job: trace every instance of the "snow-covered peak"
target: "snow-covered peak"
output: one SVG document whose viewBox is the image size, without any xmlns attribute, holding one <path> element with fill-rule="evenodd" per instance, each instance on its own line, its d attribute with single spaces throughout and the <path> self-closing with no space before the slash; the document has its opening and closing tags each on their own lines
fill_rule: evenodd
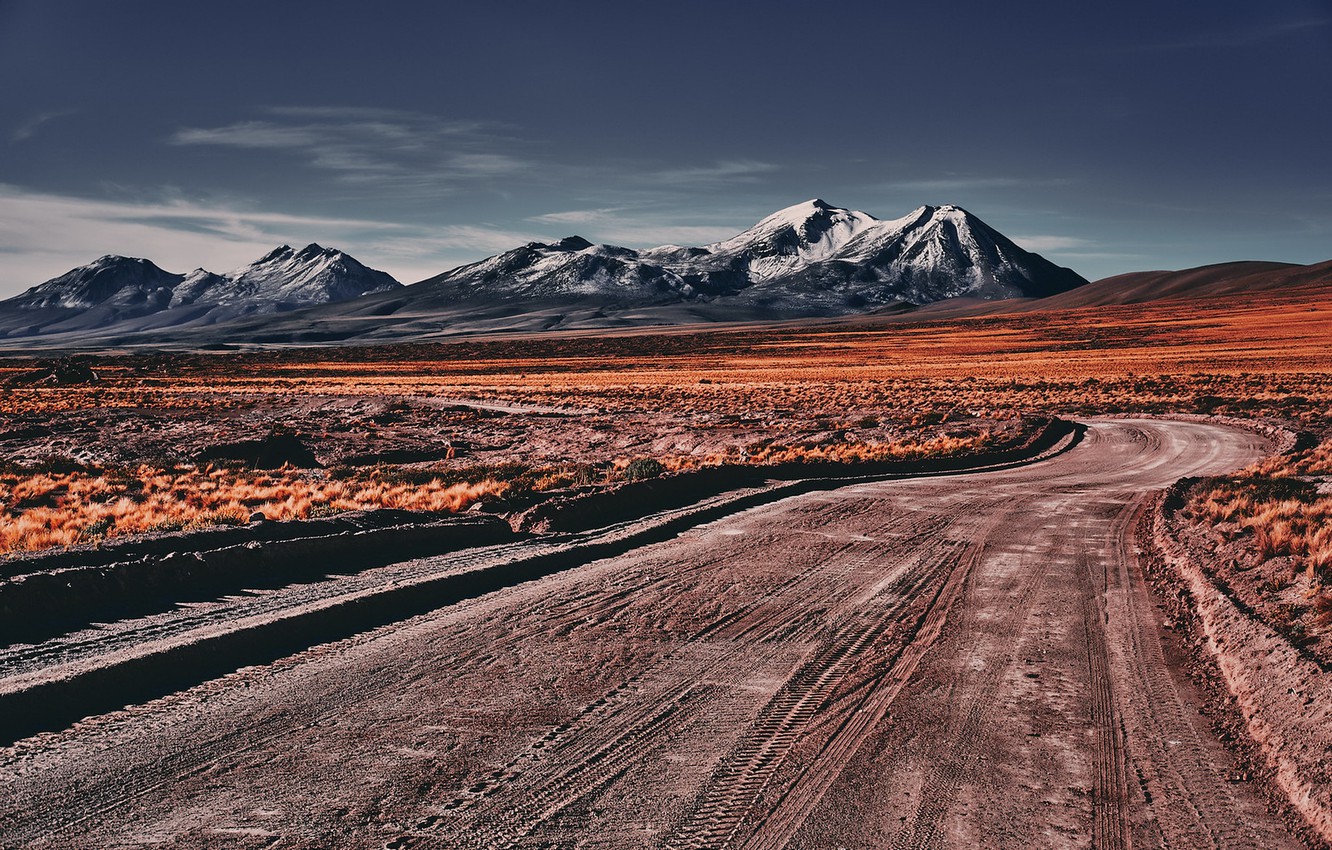
<svg viewBox="0 0 1332 850">
<path fill-rule="evenodd" d="M 198 268 L 188 274 L 173 290 L 169 304 L 170 307 L 192 304 L 218 287 L 227 285 L 230 281 L 226 277 L 214 273 L 202 268 Z"/>
<path fill-rule="evenodd" d="M 877 223 L 877 219 L 864 212 L 835 207 L 820 199 L 815 198 L 780 210 L 764 218 L 752 227 L 730 239 L 708 246 L 714 253 L 728 253 L 760 241 L 770 241 L 792 233 L 798 240 L 792 247 L 808 260 L 822 254 L 829 253 L 861 231 Z"/>
<path fill-rule="evenodd" d="M 106 303 L 139 302 L 152 298 L 169 297 L 170 291 L 183 277 L 164 271 L 148 260 L 109 254 L 28 290 L 13 299 L 23 309 L 53 308 L 68 309 L 86 309 Z"/>
<path fill-rule="evenodd" d="M 270 262 L 283 260 L 291 257 L 294 251 L 290 245 L 282 244 L 265 255 L 251 265 L 256 265 Z"/>
<path fill-rule="evenodd" d="M 749 273 L 756 279 L 764 279 L 789 273 L 795 269 L 833 257 L 846 245 L 862 233 L 877 226 L 878 220 L 866 213 L 833 206 L 816 198 L 780 210 L 764 218 L 754 226 L 730 239 L 707 246 L 708 252 L 719 257 L 732 258 L 747 265 Z"/>
<path fill-rule="evenodd" d="M 822 220 L 853 220 L 868 223 L 876 221 L 874 217 L 866 213 L 832 205 L 819 198 L 814 198 L 777 211 L 765 217 L 752 229 L 756 230 L 784 226 L 799 228 L 811 221 Z"/>
<path fill-rule="evenodd" d="M 342 251 L 311 243 L 298 251 L 287 245 L 280 246 L 250 265 L 237 269 L 226 275 L 227 284 L 214 287 L 199 296 L 200 301 L 222 304 L 245 303 L 249 305 L 287 304 L 301 305 L 327 303 L 402 286 L 386 273 L 370 269 Z"/>
</svg>

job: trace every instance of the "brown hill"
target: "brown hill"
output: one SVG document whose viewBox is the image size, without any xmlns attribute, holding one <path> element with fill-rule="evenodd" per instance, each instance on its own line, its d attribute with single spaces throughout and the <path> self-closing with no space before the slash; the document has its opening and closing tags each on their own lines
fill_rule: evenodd
<svg viewBox="0 0 1332 850">
<path fill-rule="evenodd" d="M 1332 285 L 1332 260 L 1310 265 L 1250 261 L 1223 263 L 1175 271 L 1148 271 L 1123 274 L 1099 280 L 1079 288 L 1042 299 L 1026 302 L 1021 309 L 1037 309 L 1044 310 L 1139 303 L 1164 299 L 1205 297 L 1274 290 L 1287 290 L 1306 285 Z"/>
</svg>

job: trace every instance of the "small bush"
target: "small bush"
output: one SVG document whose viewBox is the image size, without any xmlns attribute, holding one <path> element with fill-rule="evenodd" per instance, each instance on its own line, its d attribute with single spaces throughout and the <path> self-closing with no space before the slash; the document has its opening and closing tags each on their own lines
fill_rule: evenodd
<svg viewBox="0 0 1332 850">
<path fill-rule="evenodd" d="M 660 476 L 664 470 L 662 464 L 653 458 L 640 458 L 630 462 L 626 468 L 624 474 L 626 479 L 632 481 L 654 478 Z"/>
<path fill-rule="evenodd" d="M 98 539 L 106 536 L 109 531 L 115 527 L 115 518 L 111 516 L 105 516 L 92 522 L 84 528 L 80 535 L 81 539 L 88 540 Z"/>
</svg>

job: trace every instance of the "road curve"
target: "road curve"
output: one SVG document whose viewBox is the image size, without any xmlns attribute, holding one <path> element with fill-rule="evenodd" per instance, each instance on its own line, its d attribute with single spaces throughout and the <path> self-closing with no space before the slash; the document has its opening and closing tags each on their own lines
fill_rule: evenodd
<svg viewBox="0 0 1332 850">
<path fill-rule="evenodd" d="M 784 500 L 699 527 L 670 541 L 500 591 L 115 713 L 0 749 L 0 845 L 29 847 L 306 847 L 425 848 L 572 847 L 766 848 L 1299 847 L 1246 782 L 1233 782 L 1229 756 L 1207 730 L 1188 680 L 1168 665 L 1155 606 L 1138 572 L 1131 532 L 1148 496 L 1181 476 L 1220 473 L 1256 460 L 1266 445 L 1251 432 L 1194 422 L 1096 420 L 1076 449 L 1041 464 L 1006 471 L 858 485 Z"/>
</svg>

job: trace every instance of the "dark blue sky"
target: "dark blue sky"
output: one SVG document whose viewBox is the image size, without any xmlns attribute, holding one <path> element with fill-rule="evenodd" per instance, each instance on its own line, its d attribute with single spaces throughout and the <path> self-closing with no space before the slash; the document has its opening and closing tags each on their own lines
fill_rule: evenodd
<svg viewBox="0 0 1332 850">
<path fill-rule="evenodd" d="M 923 203 L 958 203 L 1025 246 L 1092 277 L 1245 258 L 1314 263 L 1332 255 L 1332 2 L 1115 3 L 1096 9 L 1069 3 L 589 3 L 279 3 L 83 2 L 0 0 L 0 297 L 108 253 L 148 256 L 171 271 L 242 266 L 280 242 L 333 244 L 407 282 L 533 239 L 572 234 L 625 245 L 699 244 L 732 235 L 774 210 L 814 196 L 891 219 Z"/>
</svg>

